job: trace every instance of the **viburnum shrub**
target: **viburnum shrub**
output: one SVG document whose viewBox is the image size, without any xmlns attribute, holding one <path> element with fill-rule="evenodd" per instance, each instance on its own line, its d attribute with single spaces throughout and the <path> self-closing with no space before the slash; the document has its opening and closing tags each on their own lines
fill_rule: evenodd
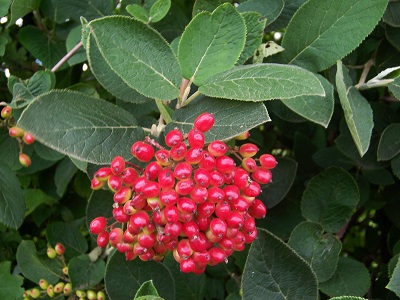
<svg viewBox="0 0 400 300">
<path fill-rule="evenodd" d="M 400 136 L 400 68 L 399 1 L 383 0 L 186 0 L 1 0 L 0 10 L 0 300 L 29 299 L 151 299 L 180 300 L 239 299 L 277 299 L 298 300 L 393 299 L 400 297 L 400 224 L 399 220 Z"/>
<path fill-rule="evenodd" d="M 164 135 L 166 148 L 147 136 L 144 141 L 134 142 L 131 148 L 132 156 L 148 164 L 143 168 L 126 161 L 120 156 L 116 156 L 108 167 L 102 167 L 95 172 L 91 184 L 92 189 L 96 190 L 107 186 L 114 194 L 112 205 L 113 217 L 98 216 L 90 222 L 90 232 L 97 235 L 97 245 L 102 248 L 110 246 L 125 254 L 126 260 L 132 260 L 138 257 L 144 261 L 150 260 L 161 261 L 167 253 L 172 252 L 174 259 L 179 263 L 181 272 L 200 274 L 204 272 L 207 265 L 213 266 L 226 261 L 234 251 L 241 251 L 258 237 L 255 219 L 264 218 L 267 211 L 262 201 L 257 198 L 261 192 L 261 186 L 270 183 L 272 179 L 271 170 L 278 164 L 273 156 L 264 154 L 259 159 L 255 157 L 252 167 L 248 168 L 245 160 L 255 156 L 259 150 L 255 144 L 247 143 L 240 146 L 230 147 L 222 141 L 216 140 L 206 145 L 204 134 L 213 127 L 215 120 L 211 113 L 204 112 L 194 120 L 193 127 L 186 133 L 174 128 Z"/>
</svg>

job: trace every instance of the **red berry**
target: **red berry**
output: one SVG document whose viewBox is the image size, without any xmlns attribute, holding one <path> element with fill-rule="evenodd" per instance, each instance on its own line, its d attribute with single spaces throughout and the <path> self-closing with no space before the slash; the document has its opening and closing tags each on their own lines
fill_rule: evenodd
<svg viewBox="0 0 400 300">
<path fill-rule="evenodd" d="M 179 213 L 178 208 L 174 205 L 169 205 L 171 206 L 167 206 L 163 209 L 163 213 L 165 218 L 168 223 L 173 223 L 178 222 L 179 218 Z"/>
<path fill-rule="evenodd" d="M 203 152 L 204 152 L 202 148 L 190 148 L 187 152 L 185 156 L 186 162 L 190 164 L 199 164 L 203 157 Z"/>
<path fill-rule="evenodd" d="M 182 230 L 185 235 L 190 239 L 194 238 L 198 236 L 200 231 L 198 224 L 194 221 L 193 220 L 183 223 L 182 224 Z"/>
<path fill-rule="evenodd" d="M 162 149 L 157 151 L 156 151 L 155 155 L 154 155 L 156 159 L 161 166 L 168 166 L 172 164 L 172 162 L 170 158 L 170 153 L 168 150 Z"/>
<path fill-rule="evenodd" d="M 29 156 L 23 153 L 20 153 L 19 156 L 19 161 L 21 165 L 25 167 L 29 167 L 31 164 L 31 160 Z"/>
<path fill-rule="evenodd" d="M 113 216 L 116 221 L 121 223 L 125 223 L 129 221 L 129 215 L 125 214 L 123 207 L 119 206 L 121 207 L 118 207 L 114 208 L 112 212 Z"/>
<path fill-rule="evenodd" d="M 197 208 L 197 212 L 198 216 L 204 218 L 208 218 L 213 214 L 215 210 L 215 206 L 214 204 L 207 201 L 204 202 L 199 204 Z"/>
<path fill-rule="evenodd" d="M 203 151 L 203 155 L 202 158 L 199 163 L 199 168 L 206 169 L 204 170 L 210 171 L 214 169 L 216 163 L 215 162 L 215 158 L 209 153 L 205 151 Z"/>
<path fill-rule="evenodd" d="M 209 186 L 211 179 L 210 173 L 207 170 L 203 169 L 200 168 L 200 169 L 195 170 L 193 178 L 196 183 L 200 186 L 207 188 Z"/>
<path fill-rule="evenodd" d="M 193 169 L 192 165 L 186 162 L 181 162 L 177 164 L 174 169 L 174 173 L 175 177 L 179 180 L 187 179 L 191 176 Z"/>
<path fill-rule="evenodd" d="M 249 244 L 253 242 L 257 237 L 258 233 L 257 229 L 255 227 L 255 229 L 245 234 L 245 243 Z"/>
<path fill-rule="evenodd" d="M 185 143 L 182 142 L 178 144 L 170 149 L 170 156 L 172 160 L 176 161 L 180 161 L 184 159 L 187 152 L 187 147 Z"/>
<path fill-rule="evenodd" d="M 207 188 L 196 185 L 191 189 L 190 194 L 190 198 L 196 203 L 201 203 L 205 202 L 208 196 L 208 192 Z"/>
<path fill-rule="evenodd" d="M 235 137 L 236 140 L 247 140 L 245 139 L 249 138 L 250 134 L 249 131 L 246 131 L 240 134 Z"/>
<path fill-rule="evenodd" d="M 211 142 L 208 146 L 208 150 L 210 154 L 216 157 L 222 156 L 225 155 L 228 150 L 228 148 L 226 144 L 223 142 L 218 140 Z"/>
<path fill-rule="evenodd" d="M 172 238 L 176 238 L 177 237 L 181 234 L 182 230 L 183 227 L 181 222 L 176 222 L 172 223 L 167 223 L 164 228 L 164 234 Z"/>
<path fill-rule="evenodd" d="M 229 173 L 233 171 L 235 167 L 235 163 L 233 159 L 231 157 L 225 156 L 221 156 L 216 158 L 216 170 L 222 173 Z"/>
<path fill-rule="evenodd" d="M 245 143 L 247 144 L 243 144 L 240 148 L 239 151 L 240 154 L 243 158 L 252 157 L 257 153 L 259 149 L 258 148 L 255 144 L 249 143 Z"/>
<path fill-rule="evenodd" d="M 175 188 L 176 192 L 180 195 L 182 196 L 186 196 L 189 195 L 192 190 L 194 186 L 194 182 L 190 179 L 185 179 L 187 180 L 182 180 L 177 182 Z"/>
<path fill-rule="evenodd" d="M 242 227 L 244 223 L 244 219 L 242 215 L 238 212 L 234 211 L 231 211 L 226 218 L 225 221 L 229 227 L 237 228 L 241 228 Z"/>
<path fill-rule="evenodd" d="M 23 142 L 28 145 L 29 145 L 35 142 L 35 139 L 32 134 L 31 134 L 27 132 L 25 132 L 22 138 Z"/>
<path fill-rule="evenodd" d="M 212 187 L 208 189 L 208 196 L 207 201 L 211 202 L 212 203 L 218 203 L 225 199 L 225 193 L 221 188 L 217 187 Z"/>
<path fill-rule="evenodd" d="M 246 188 L 242 190 L 243 195 L 250 197 L 257 197 L 261 192 L 261 188 L 260 186 L 256 181 L 252 181 Z"/>
<path fill-rule="evenodd" d="M 141 229 L 148 225 L 150 223 L 150 219 L 148 214 L 144 211 L 139 211 L 134 214 L 130 216 L 130 225 L 134 227 L 134 228 L 138 228 Z"/>
<path fill-rule="evenodd" d="M 205 138 L 203 132 L 200 131 L 195 129 L 191 129 L 188 134 L 188 142 L 190 147 L 195 148 L 203 148 L 205 142 Z"/>
<path fill-rule="evenodd" d="M 242 160 L 242 165 L 243 169 L 249 172 L 253 172 L 255 171 L 257 167 L 257 163 L 256 162 L 253 158 L 247 157 Z"/>
<path fill-rule="evenodd" d="M 89 227 L 90 228 L 90 232 L 94 234 L 98 234 L 106 229 L 107 223 L 107 221 L 105 217 L 101 216 L 92 220 Z"/>
<path fill-rule="evenodd" d="M 256 199 L 251 205 L 249 208 L 249 214 L 255 218 L 259 219 L 260 218 L 264 218 L 267 212 L 266 208 L 262 201 L 258 199 Z"/>
<path fill-rule="evenodd" d="M 190 238 L 189 243 L 190 241 L 190 246 L 193 250 L 194 251 L 198 252 L 202 252 L 206 250 L 207 248 L 207 240 L 205 234 L 201 232 L 198 232 L 200 233 L 196 236 L 192 238 Z"/>
<path fill-rule="evenodd" d="M 108 245 L 109 241 L 109 233 L 107 231 L 103 231 L 102 233 L 101 231 L 97 237 L 97 245 L 102 248 L 104 248 Z"/>
<path fill-rule="evenodd" d="M 123 232 L 121 228 L 115 228 L 111 230 L 109 234 L 109 239 L 112 244 L 115 245 L 122 242 L 123 238 Z"/>
<path fill-rule="evenodd" d="M 177 253 L 181 259 L 185 260 L 189 258 L 192 255 L 193 251 L 191 247 L 188 239 L 183 239 L 179 241 L 179 242 L 176 249 L 177 251 Z"/>
<path fill-rule="evenodd" d="M 261 166 L 262 166 L 268 169 L 272 169 L 276 167 L 277 163 L 275 157 L 269 154 L 262 154 L 259 159 Z"/>
<path fill-rule="evenodd" d="M 160 186 L 160 188 L 165 189 L 170 189 L 174 187 L 175 183 L 175 178 L 172 171 L 168 169 L 165 169 L 161 171 L 158 176 L 158 182 Z"/>
<path fill-rule="evenodd" d="M 150 162 L 146 167 L 143 174 L 146 179 L 149 180 L 156 180 L 159 174 L 162 170 L 162 168 L 158 162 L 154 161 L 152 162 Z"/>
<path fill-rule="evenodd" d="M 234 185 L 238 187 L 241 190 L 247 187 L 249 184 L 251 180 L 248 172 L 241 168 L 236 168 L 233 180 Z"/>
<path fill-rule="evenodd" d="M 139 176 L 138 172 L 134 169 L 130 167 L 128 167 L 122 172 L 121 176 L 122 182 L 127 186 L 132 186 L 135 181 L 139 178 Z"/>
<path fill-rule="evenodd" d="M 232 200 L 230 204 L 232 209 L 233 210 L 241 212 L 246 212 L 249 207 L 249 203 L 244 197 L 240 196 L 239 198 Z"/>
<path fill-rule="evenodd" d="M 108 180 L 108 185 L 110 189 L 114 192 L 115 192 L 119 191 L 122 187 L 122 181 L 120 177 L 116 175 L 111 175 Z"/>
<path fill-rule="evenodd" d="M 219 218 L 223 220 L 225 220 L 228 216 L 231 211 L 231 207 L 230 206 L 227 202 L 223 201 L 216 204 L 215 211 L 215 215 Z"/>
<path fill-rule="evenodd" d="M 172 130 L 166 134 L 165 139 L 165 144 L 170 147 L 173 147 L 179 144 L 183 141 L 183 136 L 182 132 L 178 129 L 174 129 Z"/>
<path fill-rule="evenodd" d="M 156 234 L 154 233 L 147 234 L 145 233 L 140 233 L 138 236 L 138 241 L 139 245 L 140 245 L 145 248 L 151 248 L 155 245 L 156 241 Z"/>
<path fill-rule="evenodd" d="M 140 141 L 136 142 L 132 145 L 131 150 L 132 155 L 136 157 L 139 161 L 146 162 L 150 161 L 153 158 L 154 154 L 154 148 L 150 145 Z"/>
<path fill-rule="evenodd" d="M 148 181 L 145 177 L 141 176 L 135 181 L 132 188 L 134 189 L 132 190 L 138 194 L 140 194 L 147 183 Z"/>
<path fill-rule="evenodd" d="M 63 244 L 59 243 L 58 242 L 55 246 L 54 250 L 55 248 L 55 250 L 58 255 L 63 255 L 65 251 L 65 248 Z"/>
<path fill-rule="evenodd" d="M 272 174 L 270 170 L 266 168 L 262 167 L 258 167 L 252 174 L 252 179 L 261 184 L 267 184 L 271 182 L 272 178 Z"/>
<path fill-rule="evenodd" d="M 227 258 L 225 251 L 220 248 L 216 247 L 213 247 L 208 250 L 210 257 L 210 263 L 208 263 L 212 266 L 214 266 L 220 263 L 225 261 Z"/>
<path fill-rule="evenodd" d="M 187 213 L 194 213 L 197 207 L 196 203 L 191 199 L 186 197 L 182 197 L 178 199 L 177 205 L 178 209 L 180 212 Z"/>
<path fill-rule="evenodd" d="M 171 189 L 170 190 L 166 190 L 162 191 L 159 195 L 159 199 L 162 204 L 167 206 L 170 205 L 174 205 L 178 202 L 179 196 L 175 190 Z"/>
<path fill-rule="evenodd" d="M 240 195 L 240 191 L 238 187 L 234 185 L 227 185 L 223 187 L 223 190 L 225 194 L 225 200 L 229 202 L 234 200 L 238 199 Z"/>
<path fill-rule="evenodd" d="M 96 190 L 98 190 L 102 188 L 105 184 L 105 182 L 104 181 L 100 181 L 95 178 L 94 177 L 91 181 L 91 189 Z"/>
<path fill-rule="evenodd" d="M 210 173 L 211 178 L 210 183 L 212 186 L 219 187 L 223 185 L 224 183 L 224 178 L 223 174 L 216 170 L 211 172 Z"/>
<path fill-rule="evenodd" d="M 227 227 L 228 229 L 226 222 L 218 218 L 215 218 L 211 220 L 210 225 L 210 229 L 212 233 L 216 236 L 220 237 L 224 237 L 225 236 L 227 232 Z"/>
<path fill-rule="evenodd" d="M 123 204 L 129 200 L 130 199 L 132 195 L 132 191 L 130 187 L 122 187 L 120 190 L 115 193 L 113 198 L 115 203 Z"/>
<path fill-rule="evenodd" d="M 113 174 L 118 175 L 119 175 L 124 171 L 125 167 L 125 160 L 120 156 L 116 156 L 112 161 L 110 165 L 110 168 Z"/>
<path fill-rule="evenodd" d="M 145 185 L 143 187 L 140 193 L 141 193 L 142 196 L 146 198 L 153 198 L 159 195 L 160 191 L 160 187 L 158 183 L 153 181 L 147 181 Z"/>
<path fill-rule="evenodd" d="M 200 131 L 205 132 L 209 131 L 213 126 L 214 124 L 215 119 L 213 115 L 211 113 L 205 112 L 197 117 L 194 122 L 194 128 L 195 128 Z"/>
<path fill-rule="evenodd" d="M 193 258 L 189 258 L 189 259 L 181 261 L 180 264 L 180 270 L 185 273 L 189 273 L 194 272 L 196 267 L 195 262 Z"/>
<path fill-rule="evenodd" d="M 112 174 L 111 169 L 107 167 L 103 167 L 99 169 L 94 173 L 94 178 L 95 178 L 100 181 L 107 181 L 108 179 Z"/>
<path fill-rule="evenodd" d="M 203 252 L 194 252 L 192 256 L 194 260 L 197 267 L 206 266 L 210 261 L 210 256 L 207 250 Z"/>
<path fill-rule="evenodd" d="M 12 108 L 8 106 L 5 106 L 1 111 L 1 116 L 4 120 L 5 119 L 9 118 L 12 114 Z"/>
<path fill-rule="evenodd" d="M 137 242 L 137 235 L 133 235 L 133 234 L 128 231 L 130 230 L 125 230 L 123 236 L 123 241 L 126 243 L 133 243 Z"/>
<path fill-rule="evenodd" d="M 121 242 L 117 244 L 116 243 L 116 247 L 118 251 L 122 253 L 131 252 L 133 251 L 133 245 L 131 243 L 127 243 Z"/>
</svg>

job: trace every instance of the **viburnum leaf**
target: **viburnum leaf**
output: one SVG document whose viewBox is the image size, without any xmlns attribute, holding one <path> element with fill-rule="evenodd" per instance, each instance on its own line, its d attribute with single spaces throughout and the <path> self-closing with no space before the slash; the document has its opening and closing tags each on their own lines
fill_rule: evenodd
<svg viewBox="0 0 400 300">
<path fill-rule="evenodd" d="M 381 136 L 379 141 L 378 150 L 377 154 L 378 160 L 389 160 L 396 156 L 400 151 L 400 123 L 393 123 L 386 127 Z"/>
<path fill-rule="evenodd" d="M 205 11 L 200 13 L 195 16 L 186 28 L 181 37 L 178 50 L 178 58 L 183 77 L 190 79 L 198 86 L 202 86 L 207 78 L 217 73 L 225 71 L 233 67 L 240 55 L 245 44 L 246 34 L 246 26 L 243 18 L 237 10 L 230 4 L 226 3 L 221 5 L 211 13 Z"/>
<path fill-rule="evenodd" d="M 137 126 L 134 117 L 126 111 L 106 101 L 73 91 L 67 91 L 54 90 L 38 97 L 26 108 L 18 121 L 18 126 L 33 134 L 38 141 L 53 149 L 76 159 L 97 164 L 109 164 L 115 156 L 121 155 L 127 159 L 131 157 L 130 148 L 132 141 L 143 140 L 143 129 Z M 57 120 L 53 118 L 54 114 L 58 115 Z"/>
<path fill-rule="evenodd" d="M 280 0 L 276 0 L 270 1 L 266 4 L 265 0 L 248 0 L 243 2 L 236 8 L 240 12 L 256 12 L 260 14 L 262 19 L 265 19 L 268 25 L 274 22 L 276 18 L 280 15 L 284 7 L 284 2 L 286 1 Z"/>
<path fill-rule="evenodd" d="M 10 274 L 11 261 L 4 261 L 0 263 L 0 299 L 5 300 L 10 300 L 17 299 L 22 296 L 24 292 L 24 288 L 20 287 L 23 283 L 24 278 L 19 275 L 14 275 Z"/>
<path fill-rule="evenodd" d="M 81 289 L 85 290 L 97 284 L 103 280 L 105 271 L 105 264 L 104 260 L 100 259 L 95 261 L 91 261 L 90 257 L 87 253 L 82 255 L 78 256 L 71 259 L 68 264 L 69 272 L 69 277 L 71 281 L 72 286 L 76 289 Z"/>
</svg>

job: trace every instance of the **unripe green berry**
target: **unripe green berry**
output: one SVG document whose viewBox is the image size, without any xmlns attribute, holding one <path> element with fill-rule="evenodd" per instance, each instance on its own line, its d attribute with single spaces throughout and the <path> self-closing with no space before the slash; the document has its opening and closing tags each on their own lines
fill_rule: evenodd
<svg viewBox="0 0 400 300">
<path fill-rule="evenodd" d="M 39 289 L 35 288 L 34 288 L 32 289 L 31 289 L 29 294 L 30 296 L 30 297 L 34 298 L 34 299 L 39 297 L 41 293 Z"/>
<path fill-rule="evenodd" d="M 1 111 L 1 117 L 4 119 L 6 119 L 11 116 L 12 112 L 12 108 L 8 106 L 5 106 Z"/>
<path fill-rule="evenodd" d="M 23 153 L 20 153 L 19 156 L 19 162 L 25 167 L 29 167 L 31 164 L 31 160 L 29 156 Z"/>
<path fill-rule="evenodd" d="M 39 286 L 44 290 L 47 289 L 48 285 L 49 285 L 47 281 L 45 279 L 41 279 L 39 282 Z"/>
<path fill-rule="evenodd" d="M 47 256 L 51 259 L 52 259 L 56 258 L 57 254 L 54 248 L 49 247 L 47 250 Z"/>
<path fill-rule="evenodd" d="M 76 292 L 76 296 L 80 298 L 85 298 L 86 296 L 86 292 L 82 290 L 77 290 Z"/>
<path fill-rule="evenodd" d="M 97 294 L 97 300 L 106 300 L 106 296 L 104 292 L 102 291 L 98 291 Z"/>
<path fill-rule="evenodd" d="M 55 296 L 54 289 L 53 285 L 49 285 L 47 288 L 47 292 L 46 290 L 48 296 L 52 298 Z"/>
<path fill-rule="evenodd" d="M 63 294 L 67 296 L 68 295 L 70 295 L 72 291 L 72 287 L 71 283 L 66 283 L 63 289 Z"/>
<path fill-rule="evenodd" d="M 65 275 L 68 275 L 69 274 L 69 270 L 68 267 L 64 267 L 62 270 Z"/>
<path fill-rule="evenodd" d="M 64 282 L 60 282 L 56 284 L 53 289 L 55 293 L 59 293 L 63 292 L 63 287 L 64 289 L 65 284 Z"/>
<path fill-rule="evenodd" d="M 59 243 L 57 243 L 55 247 L 55 250 L 58 255 L 63 255 L 65 251 L 65 248 L 63 244 Z"/>
<path fill-rule="evenodd" d="M 87 296 L 86 294 L 87 299 L 92 300 L 93 300 L 97 299 L 97 295 L 96 292 L 95 292 L 92 290 L 87 290 Z"/>
</svg>

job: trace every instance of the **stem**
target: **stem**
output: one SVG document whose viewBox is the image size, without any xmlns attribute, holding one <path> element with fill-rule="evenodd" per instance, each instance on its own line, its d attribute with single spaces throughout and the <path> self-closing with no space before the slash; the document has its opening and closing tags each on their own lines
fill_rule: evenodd
<svg viewBox="0 0 400 300">
<path fill-rule="evenodd" d="M 364 65 L 364 69 L 361 75 L 358 84 L 355 86 L 358 90 L 359 88 L 359 87 L 365 83 L 366 79 L 371 68 L 374 64 L 375 60 L 376 59 L 372 58 L 371 59 L 367 61 Z"/>
<path fill-rule="evenodd" d="M 180 107 L 183 107 L 187 105 L 192 101 L 198 96 L 201 94 L 199 91 L 194 92 L 189 98 L 188 98 L 184 101 L 182 103 Z"/>
<path fill-rule="evenodd" d="M 138 171 L 142 173 L 144 172 L 144 169 L 143 169 L 137 165 L 130 162 L 127 162 L 125 163 L 131 166 Z"/>
<path fill-rule="evenodd" d="M 63 57 L 51 70 L 51 72 L 56 72 L 70 57 L 76 53 L 83 44 L 81 40 L 80 42 Z"/>
</svg>

